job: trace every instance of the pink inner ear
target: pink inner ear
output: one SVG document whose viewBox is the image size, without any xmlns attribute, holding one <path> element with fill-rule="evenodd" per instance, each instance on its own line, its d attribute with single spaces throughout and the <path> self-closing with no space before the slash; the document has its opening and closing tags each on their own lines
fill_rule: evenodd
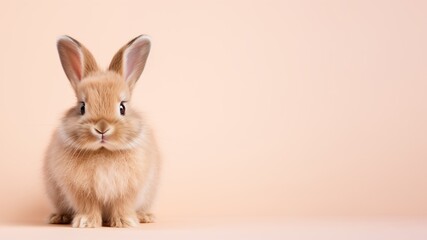
<svg viewBox="0 0 427 240">
<path fill-rule="evenodd" d="M 131 48 L 127 54 L 126 58 L 125 75 L 125 79 L 128 79 L 133 72 L 134 72 L 136 67 L 137 67 L 139 57 L 139 52 L 137 48 Z"/>
<path fill-rule="evenodd" d="M 81 80 L 82 78 L 82 65 L 80 53 L 78 47 L 72 42 L 68 41 L 64 43 L 63 47 L 64 47 L 63 52 L 65 56 L 64 57 L 68 60 L 68 64 L 71 69 L 68 69 L 71 71 L 70 74 L 74 75 L 75 79 L 77 80 Z"/>
<path fill-rule="evenodd" d="M 149 39 L 145 38 L 141 38 L 133 42 L 131 46 L 126 49 L 124 59 L 124 76 L 126 81 L 133 81 L 133 82 L 137 80 L 141 74 L 144 68 L 146 60 L 147 59 L 150 47 L 150 43 Z"/>
<path fill-rule="evenodd" d="M 72 49 L 70 53 L 70 63 L 73 70 L 75 74 L 77 79 L 80 80 L 82 79 L 82 67 L 81 58 L 79 53 L 77 49 Z"/>
</svg>

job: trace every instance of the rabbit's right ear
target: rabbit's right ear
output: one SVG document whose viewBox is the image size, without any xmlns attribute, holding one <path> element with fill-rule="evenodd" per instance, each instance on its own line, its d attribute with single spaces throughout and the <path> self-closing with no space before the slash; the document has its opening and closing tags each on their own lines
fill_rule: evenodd
<svg viewBox="0 0 427 240">
<path fill-rule="evenodd" d="M 57 42 L 57 47 L 63 69 L 71 84 L 76 91 L 77 86 L 82 79 L 90 74 L 90 73 L 99 70 L 95 60 L 90 52 L 80 43 L 76 40 L 68 36 L 61 36 Z"/>
<path fill-rule="evenodd" d="M 140 35 L 129 42 L 118 51 L 113 58 L 110 64 L 109 69 L 123 76 L 125 81 L 132 90 L 143 71 L 150 51 L 151 42 L 149 37 L 146 35 Z"/>
</svg>

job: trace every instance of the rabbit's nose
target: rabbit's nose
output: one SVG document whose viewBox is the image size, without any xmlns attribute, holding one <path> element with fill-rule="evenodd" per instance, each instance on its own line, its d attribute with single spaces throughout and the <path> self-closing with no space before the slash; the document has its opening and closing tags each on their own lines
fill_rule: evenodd
<svg viewBox="0 0 427 240">
<path fill-rule="evenodd" d="M 94 127 L 94 129 L 97 133 L 102 134 L 103 134 L 107 133 L 110 129 L 110 127 L 108 123 L 104 120 L 100 120 Z"/>
<path fill-rule="evenodd" d="M 107 129 L 103 131 L 99 130 L 96 128 L 95 127 L 95 131 L 100 134 L 104 134 L 110 130 L 108 129 Z"/>
</svg>

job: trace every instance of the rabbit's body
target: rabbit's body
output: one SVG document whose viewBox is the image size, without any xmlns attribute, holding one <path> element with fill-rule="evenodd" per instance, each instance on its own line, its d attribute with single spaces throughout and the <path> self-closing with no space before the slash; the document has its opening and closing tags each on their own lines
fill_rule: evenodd
<svg viewBox="0 0 427 240">
<path fill-rule="evenodd" d="M 99 71 L 90 53 L 76 41 L 70 38 L 58 43 L 62 64 L 75 90 L 78 101 L 77 106 L 68 110 L 63 118 L 59 127 L 54 133 L 46 154 L 44 166 L 45 177 L 48 194 L 57 210 L 50 218 L 50 223 L 68 223 L 72 222 L 74 227 L 97 227 L 103 224 L 115 227 L 135 226 L 139 222 L 151 222 L 151 215 L 149 211 L 158 182 L 160 162 L 157 146 L 151 130 L 139 114 L 130 108 L 127 103 L 130 99 L 133 87 L 139 75 L 133 78 L 133 82 L 126 80 L 126 76 L 133 76 L 125 73 L 133 69 L 128 66 L 124 69 L 114 61 L 123 57 L 113 59 L 112 65 L 117 64 L 106 71 Z M 143 50 L 149 40 L 142 37 L 135 39 L 119 51 L 118 55 L 124 55 L 127 48 L 131 48 L 129 53 L 134 57 Z M 74 51 L 81 54 L 80 60 L 85 59 L 80 65 L 72 62 L 80 59 L 73 58 Z M 141 45 L 132 49 L 130 44 L 136 41 Z M 78 75 L 80 69 L 80 78 L 69 77 L 72 74 Z M 143 55 L 144 64 L 148 52 Z M 137 58 L 131 61 L 138 61 L 142 58 Z M 140 75 L 142 70 L 139 64 Z M 88 67 L 88 63 L 93 65 Z"/>
<path fill-rule="evenodd" d="M 142 222 L 151 222 L 149 211 L 156 189 L 159 175 L 159 161 L 156 145 L 148 128 L 141 133 L 140 139 L 144 142 L 142 146 L 137 148 L 120 152 L 113 152 L 103 149 L 97 151 L 73 150 L 63 147 L 63 140 L 60 134 L 60 130 L 55 131 L 46 155 L 44 172 L 47 177 L 48 194 L 58 209 L 61 218 L 67 218 L 71 220 L 74 213 L 80 203 L 90 199 L 96 203 L 102 212 L 104 222 L 109 222 L 110 209 L 116 205 L 124 205 L 123 200 L 130 199 L 129 203 L 138 215 L 138 220 Z M 129 221 L 131 226 L 137 223 L 137 218 Z M 65 221 L 55 223 L 69 223 Z"/>
</svg>

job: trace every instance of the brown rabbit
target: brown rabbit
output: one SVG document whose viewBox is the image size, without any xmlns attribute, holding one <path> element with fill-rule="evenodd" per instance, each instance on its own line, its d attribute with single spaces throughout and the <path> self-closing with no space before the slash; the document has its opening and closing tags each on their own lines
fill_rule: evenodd
<svg viewBox="0 0 427 240">
<path fill-rule="evenodd" d="M 133 110 L 130 104 L 133 89 L 144 68 L 150 49 L 150 40 L 148 36 L 142 35 L 132 40 L 118 51 L 106 71 L 100 70 L 90 52 L 80 43 L 67 35 L 58 39 L 57 46 L 63 68 L 75 92 L 77 99 L 76 104 L 65 113 L 60 125 L 54 133 L 46 154 L 44 165 L 45 180 L 48 194 L 57 211 L 50 216 L 50 224 L 71 223 L 73 227 L 99 227 L 104 224 L 113 227 L 126 227 L 135 226 L 140 222 L 152 222 L 152 216 L 149 211 L 157 186 L 160 163 L 157 146 L 150 128 L 143 120 L 140 114 Z"/>
</svg>

